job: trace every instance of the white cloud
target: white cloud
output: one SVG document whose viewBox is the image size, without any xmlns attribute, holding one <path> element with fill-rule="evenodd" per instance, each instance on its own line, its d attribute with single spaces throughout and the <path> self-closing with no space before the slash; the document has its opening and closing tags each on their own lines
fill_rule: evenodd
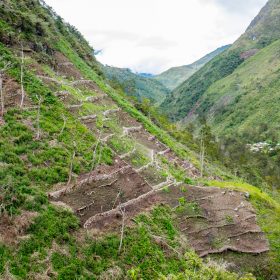
<svg viewBox="0 0 280 280">
<path fill-rule="evenodd" d="M 171 67 L 190 63 L 216 48 L 234 41 L 243 33 L 253 18 L 267 0 L 132 0 L 79 0 L 45 0 L 51 6 L 67 21 L 78 28 L 85 36 L 95 49 L 103 49 L 102 53 L 97 57 L 102 63 L 122 67 L 127 67 L 139 72 L 145 72 L 158 73 Z"/>
</svg>

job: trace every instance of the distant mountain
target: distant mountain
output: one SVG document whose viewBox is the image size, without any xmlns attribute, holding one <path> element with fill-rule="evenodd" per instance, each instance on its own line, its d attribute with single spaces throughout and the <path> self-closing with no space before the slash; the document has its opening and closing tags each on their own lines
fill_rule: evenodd
<svg viewBox="0 0 280 280">
<path fill-rule="evenodd" d="M 150 73 L 135 73 L 138 75 L 142 77 L 150 78 L 154 77 L 154 75 Z"/>
<path fill-rule="evenodd" d="M 210 53 L 205 56 L 197 61 L 189 65 L 185 65 L 177 67 L 170 68 L 170 69 L 156 76 L 154 76 L 154 79 L 160 82 L 169 89 L 172 90 L 174 89 L 189 78 L 191 76 L 208 62 L 216 56 L 218 55 L 230 47 L 232 45 L 228 45 L 221 47 Z"/>
<path fill-rule="evenodd" d="M 139 101 L 145 98 L 150 99 L 153 103 L 160 104 L 171 91 L 168 89 L 158 81 L 150 78 L 150 74 L 137 74 L 133 73 L 130 69 L 126 68 L 121 68 L 106 66 L 101 66 L 105 76 L 109 80 L 118 84 L 123 88 L 125 93 L 129 96 L 135 96 Z"/>
<path fill-rule="evenodd" d="M 166 99 L 160 107 L 163 112 L 167 113 L 170 119 L 183 121 L 185 123 L 195 122 L 200 118 L 206 118 L 218 135 L 230 135 L 233 133 L 245 133 L 263 126 L 265 131 L 279 131 L 280 116 L 279 112 L 280 62 L 279 54 L 280 50 L 280 0 L 270 0 L 252 22 L 244 34 L 227 50 L 213 59 L 186 81 L 174 90 Z"/>
</svg>

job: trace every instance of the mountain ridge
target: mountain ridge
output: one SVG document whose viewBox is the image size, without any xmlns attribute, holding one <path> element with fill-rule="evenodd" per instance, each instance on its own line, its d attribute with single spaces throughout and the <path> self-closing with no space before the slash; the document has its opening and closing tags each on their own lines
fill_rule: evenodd
<svg viewBox="0 0 280 280">
<path fill-rule="evenodd" d="M 280 29 L 278 23 L 280 15 L 280 1 L 270 0 L 260 12 L 258 16 L 254 19 L 246 31 L 228 50 L 216 57 L 202 68 L 184 83 L 176 89 L 175 89 L 161 106 L 162 110 L 166 112 L 171 117 L 179 121 L 184 119 L 184 122 L 192 122 L 195 112 L 199 112 L 200 117 L 207 116 L 209 108 L 215 105 L 213 99 L 211 102 L 208 98 L 208 105 L 205 103 L 203 98 L 209 88 L 220 80 L 225 79 L 245 63 L 246 63 L 262 49 L 269 46 L 273 42 L 280 36 Z"/>
<path fill-rule="evenodd" d="M 139 102 L 145 98 L 150 100 L 154 103 L 158 105 L 161 103 L 170 92 L 166 87 L 159 82 L 155 80 L 151 77 L 146 75 L 140 75 L 136 73 L 133 73 L 130 69 L 126 68 L 121 68 L 106 66 L 101 66 L 104 73 L 108 80 L 121 86 L 124 91 L 127 95 L 136 98 Z"/>
<path fill-rule="evenodd" d="M 0 4 L 0 90 L 1 96 L 0 149 L 0 277 L 4 279 L 135 279 L 181 279 L 198 278 L 204 280 L 211 278 L 237 280 L 253 280 L 252 272 L 260 277 L 268 279 L 279 276 L 277 265 L 280 253 L 278 246 L 280 206 L 276 199 L 264 191 L 243 182 L 234 175 L 205 159 L 202 167 L 197 153 L 176 139 L 166 130 L 158 126 L 131 103 L 120 88 L 113 88 L 104 77 L 88 43 L 74 27 L 67 24 L 42 1 L 32 0 L 3 0 Z M 227 257 L 235 266 L 236 271 L 230 270 L 219 264 L 221 260 L 225 261 Z M 214 256 L 212 261 L 204 260 L 198 256 Z"/>
<path fill-rule="evenodd" d="M 171 68 L 158 75 L 152 77 L 160 82 L 169 89 L 173 90 L 178 86 L 185 81 L 209 61 L 217 55 L 229 48 L 232 45 L 225 45 L 213 51 L 194 62 L 192 64 L 174 67 Z"/>
</svg>

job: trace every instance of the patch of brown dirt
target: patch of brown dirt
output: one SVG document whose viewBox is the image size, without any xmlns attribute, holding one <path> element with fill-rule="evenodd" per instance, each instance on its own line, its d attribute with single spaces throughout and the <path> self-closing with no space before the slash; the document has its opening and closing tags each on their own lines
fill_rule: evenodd
<svg viewBox="0 0 280 280">
<path fill-rule="evenodd" d="M 196 178 L 200 177 L 200 171 L 191 163 L 189 161 L 180 159 L 173 151 L 169 150 L 168 152 L 163 155 L 168 161 L 170 163 L 174 164 L 175 168 L 177 166 L 184 169 L 188 177 L 192 178 Z"/>
<path fill-rule="evenodd" d="M 98 130 L 97 126 L 96 125 L 96 120 L 90 119 L 92 120 L 82 121 L 82 122 L 84 125 L 96 135 L 99 133 Z M 103 134 L 104 137 L 107 135 Z"/>
<path fill-rule="evenodd" d="M 130 133 L 133 138 L 135 139 L 141 144 L 149 148 L 149 149 L 153 149 L 155 152 L 159 152 L 163 151 L 167 149 L 167 147 L 159 141 L 152 135 L 144 129 L 141 129 L 141 131 L 134 132 Z"/>
<path fill-rule="evenodd" d="M 241 59 L 245 59 L 245 60 L 255 55 L 259 50 L 260 49 L 251 49 L 249 50 L 248 50 L 244 52 L 241 53 L 240 56 Z"/>
<path fill-rule="evenodd" d="M 166 177 L 162 175 L 158 169 L 154 166 L 152 166 L 145 169 L 140 172 L 141 176 L 152 186 L 157 185 L 161 183 L 166 181 Z"/>
<path fill-rule="evenodd" d="M 22 96 L 21 93 L 21 88 L 18 82 L 6 75 L 4 75 L 3 84 L 4 105 L 6 111 L 8 108 L 19 107 L 20 105 Z M 30 98 L 25 93 L 24 104 L 23 102 L 24 107 L 28 107 L 32 105 L 32 102 Z"/>
<path fill-rule="evenodd" d="M 160 203 L 161 199 L 158 195 L 158 191 L 152 190 L 134 199 L 128 201 L 111 210 L 101 213 L 97 214 L 86 221 L 83 228 L 90 229 L 93 234 L 100 234 L 100 232 L 112 231 L 117 229 L 121 226 L 123 217 L 122 215 L 122 211 L 124 212 L 125 224 L 131 224 L 131 219 L 141 212 L 148 211 L 152 209 L 156 204 Z"/>
<path fill-rule="evenodd" d="M 70 62 L 68 58 L 63 55 L 62 53 L 58 52 L 57 51 L 54 55 L 54 57 L 56 61 L 55 66 L 56 64 L 56 70 L 58 74 L 59 75 L 67 77 L 65 78 L 74 79 L 81 79 L 82 77 L 81 73 L 80 73 L 74 65 Z"/>
<path fill-rule="evenodd" d="M 100 95 L 108 95 L 105 93 L 100 89 L 96 83 L 91 80 L 86 80 L 82 78 L 81 79 L 77 79 L 70 84 L 73 86 L 74 86 L 79 89 L 84 90 L 89 90 Z"/>
<path fill-rule="evenodd" d="M 36 75 L 42 76 L 46 74 L 46 73 L 42 67 L 37 61 L 33 60 L 31 61 L 33 62 L 28 65 L 29 70 L 33 72 Z"/>
<path fill-rule="evenodd" d="M 70 113 L 76 116 L 78 116 L 80 111 L 81 110 L 83 105 L 78 103 L 79 102 L 76 102 L 77 104 L 68 105 L 67 108 L 68 109 Z"/>
<path fill-rule="evenodd" d="M 29 226 L 31 225 L 35 217 L 37 217 L 38 213 L 25 211 L 22 214 L 13 218 L 9 217 L 10 216 L 1 215 L 0 220 L 0 239 L 1 243 L 12 245 L 17 243 L 19 238 L 24 235 Z"/>
<path fill-rule="evenodd" d="M 63 193 L 57 196 L 57 200 L 69 205 L 80 218 L 82 223 L 91 217 L 99 213 L 113 209 L 119 204 L 135 198 L 151 190 L 151 188 L 144 179 L 140 176 L 130 167 L 125 165 L 120 159 L 119 162 L 109 172 L 95 171 L 95 174 L 86 174 L 80 177 L 75 185 L 70 188 Z"/>
<path fill-rule="evenodd" d="M 101 97 L 91 101 L 92 104 L 96 105 L 100 105 L 108 107 L 111 107 L 117 104 L 110 98 L 110 97 L 106 95 L 107 96 L 103 96 L 101 99 Z"/>
<path fill-rule="evenodd" d="M 58 91 L 54 94 L 67 106 L 78 105 L 80 103 L 79 100 L 72 95 L 67 91 Z"/>
<path fill-rule="evenodd" d="M 121 110 L 115 113 L 116 120 L 117 119 L 120 126 L 125 127 L 138 127 L 142 125 L 141 123 L 137 121 L 133 118 L 127 113 L 122 110 Z"/>
<path fill-rule="evenodd" d="M 264 235 L 256 222 L 256 216 L 253 207 L 246 199 L 244 193 L 233 191 L 224 191 L 218 188 L 206 187 L 195 187 L 187 186 L 183 192 L 181 188 L 176 187 L 170 188 L 170 193 L 162 192 L 161 197 L 172 207 L 176 207 L 177 219 L 178 224 L 181 231 L 186 234 L 190 244 L 201 257 L 213 253 L 220 253 L 228 250 L 247 253 L 261 253 L 269 250 L 269 245 Z M 179 198 L 185 198 L 185 204 L 181 202 L 181 207 L 179 202 Z"/>
</svg>

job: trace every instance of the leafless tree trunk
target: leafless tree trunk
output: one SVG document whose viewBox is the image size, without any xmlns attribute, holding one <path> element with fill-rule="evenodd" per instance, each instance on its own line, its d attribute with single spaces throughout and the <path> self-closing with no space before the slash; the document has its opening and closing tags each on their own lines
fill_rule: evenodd
<svg viewBox="0 0 280 280">
<path fill-rule="evenodd" d="M 121 206 L 120 209 L 122 216 L 122 220 L 121 235 L 120 242 L 118 252 L 120 254 L 122 247 L 124 234 L 125 218 L 125 208 L 124 210 Z"/>
<path fill-rule="evenodd" d="M 76 152 L 76 144 L 74 140 L 73 145 L 73 152 L 70 163 L 69 171 L 69 175 L 67 185 L 68 187 L 70 184 L 72 179 L 73 167 L 73 163 L 75 158 Z"/>
<path fill-rule="evenodd" d="M 3 86 L 3 75 L 0 71 L 0 90 L 1 106 L 1 116 L 4 116 L 4 101 Z"/>
<path fill-rule="evenodd" d="M 20 108 L 22 108 L 24 103 L 25 94 L 23 82 L 24 74 L 24 56 L 23 45 L 21 45 L 21 74 L 20 78 L 21 86 L 21 99 Z"/>
<path fill-rule="evenodd" d="M 64 121 L 63 126 L 59 134 L 59 136 L 63 134 L 61 133 L 63 133 L 66 126 L 66 123 L 67 119 L 63 114 L 62 117 Z"/>
<path fill-rule="evenodd" d="M 101 141 L 102 131 L 100 131 L 99 136 L 94 148 L 93 153 L 92 160 L 92 164 L 89 174 L 88 178 L 88 182 L 89 182 L 91 175 L 92 172 L 95 166 L 98 165 L 99 161 L 97 163 L 95 162 L 96 158 L 97 151 L 98 147 L 99 146 Z M 99 158 L 100 160 L 100 157 Z"/>
<path fill-rule="evenodd" d="M 121 194 L 121 190 L 120 190 L 117 195 L 113 205 L 112 208 L 113 209 L 114 209 L 117 201 Z"/>
<path fill-rule="evenodd" d="M 200 174 L 201 172 L 201 177 L 203 177 L 204 168 L 204 164 L 205 150 L 205 146 L 204 141 L 202 136 L 200 146 L 200 164 L 201 170 Z"/>
<path fill-rule="evenodd" d="M 11 66 L 10 62 L 6 62 L 8 63 L 4 63 L 4 65 L 2 69 L 0 69 L 0 93 L 1 109 L 1 114 L 0 116 L 4 116 L 5 107 L 4 100 L 3 83 L 3 75 Z"/>
<path fill-rule="evenodd" d="M 38 104 L 37 117 L 36 124 L 37 122 L 37 129 L 36 140 L 39 140 L 40 138 L 40 121 L 41 105 L 43 100 L 42 96 L 36 96 L 38 100 Z"/>
</svg>

